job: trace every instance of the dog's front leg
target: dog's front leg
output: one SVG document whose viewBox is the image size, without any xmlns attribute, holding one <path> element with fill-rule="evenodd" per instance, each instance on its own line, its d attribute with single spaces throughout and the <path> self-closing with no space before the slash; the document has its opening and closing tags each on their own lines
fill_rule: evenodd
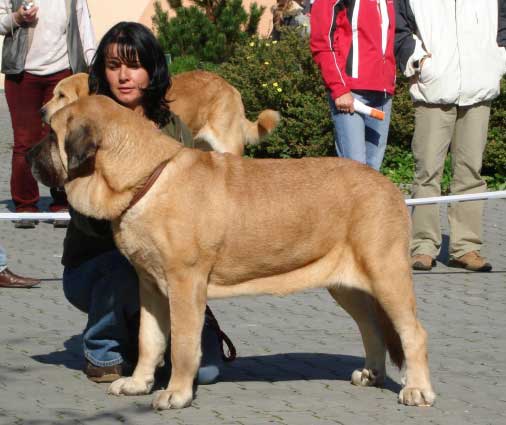
<svg viewBox="0 0 506 425">
<path fill-rule="evenodd" d="M 134 395 L 147 394 L 150 392 L 154 382 L 154 374 L 157 366 L 162 364 L 167 343 L 169 328 L 169 302 L 165 294 L 160 291 L 156 285 L 156 283 L 145 278 L 139 272 L 139 290 L 141 310 L 139 336 L 139 355 L 138 362 L 132 376 L 118 379 L 111 384 L 108 390 L 110 394 L 118 395 L 122 394 L 127 395 Z"/>
<path fill-rule="evenodd" d="M 167 389 L 156 393 L 152 404 L 155 409 L 184 408 L 190 405 L 193 398 L 193 382 L 199 368 L 201 353 L 201 335 L 203 326 L 207 294 L 206 287 L 203 279 L 197 279 L 193 276 L 186 279 L 175 279 L 170 281 L 170 292 L 169 296 L 170 308 L 171 338 L 171 358 L 172 366 L 171 377 Z"/>
</svg>

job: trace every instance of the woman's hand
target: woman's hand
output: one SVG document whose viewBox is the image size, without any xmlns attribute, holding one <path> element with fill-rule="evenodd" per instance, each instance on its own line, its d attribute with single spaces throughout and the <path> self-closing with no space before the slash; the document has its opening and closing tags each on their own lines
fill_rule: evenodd
<svg viewBox="0 0 506 425">
<path fill-rule="evenodd" d="M 24 6 L 20 6 L 20 8 L 15 12 L 13 14 L 14 19 L 18 25 L 23 26 L 30 24 L 36 21 L 37 17 L 38 7 L 35 6 L 26 11 L 23 7 Z"/>
<path fill-rule="evenodd" d="M 352 95 L 351 92 L 348 92 L 335 99 L 335 105 L 336 107 L 339 112 L 351 113 L 355 112 L 354 111 L 353 101 L 354 99 Z"/>
</svg>

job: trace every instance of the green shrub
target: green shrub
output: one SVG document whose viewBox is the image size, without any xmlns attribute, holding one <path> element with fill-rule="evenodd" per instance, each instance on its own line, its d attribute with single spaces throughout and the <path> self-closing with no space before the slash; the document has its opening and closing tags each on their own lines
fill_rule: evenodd
<svg viewBox="0 0 506 425">
<path fill-rule="evenodd" d="M 501 94 L 492 104 L 488 135 L 488 144 L 486 148 L 484 156 L 482 172 L 486 179 L 489 187 L 495 188 L 503 190 L 506 189 L 506 80 L 501 80 Z"/>
<path fill-rule="evenodd" d="M 220 63 L 228 59 L 233 53 L 238 43 L 242 43 L 250 36 L 256 33 L 259 21 L 265 7 L 258 7 L 254 2 L 251 6 L 248 14 L 242 6 L 242 0 L 193 0 L 194 5 L 184 8 L 180 0 L 167 0 L 171 7 L 175 8 L 176 16 L 169 20 L 167 12 L 163 11 L 159 1 L 155 1 L 155 15 L 151 18 L 159 41 L 165 51 L 171 53 L 173 58 L 190 55 L 201 61 Z"/>
<path fill-rule="evenodd" d="M 194 56 L 188 55 L 190 56 L 184 56 L 176 57 L 169 66 L 169 70 L 171 75 L 175 75 L 180 73 L 194 70 L 198 69 L 210 71 L 215 72 L 217 68 L 217 65 L 213 63 L 200 61 Z"/>
<path fill-rule="evenodd" d="M 249 42 L 238 47 L 228 63 L 224 64 L 216 71 L 240 90 L 249 119 L 255 120 L 260 111 L 266 108 L 278 110 L 282 116 L 281 124 L 268 140 L 260 145 L 248 147 L 247 154 L 258 157 L 284 157 L 325 156 L 334 154 L 333 135 L 333 127 L 330 120 L 328 105 L 320 74 L 312 59 L 307 38 L 301 38 L 296 30 L 286 30 L 281 42 L 256 38 L 251 38 Z"/>
</svg>

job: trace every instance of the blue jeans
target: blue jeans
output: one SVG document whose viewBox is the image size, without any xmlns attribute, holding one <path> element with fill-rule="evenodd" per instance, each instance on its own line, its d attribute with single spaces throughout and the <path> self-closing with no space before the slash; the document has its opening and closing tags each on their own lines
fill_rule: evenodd
<svg viewBox="0 0 506 425">
<path fill-rule="evenodd" d="M 83 345 L 85 358 L 96 366 L 110 366 L 122 363 L 125 359 L 136 362 L 138 340 L 140 307 L 139 300 L 138 279 L 134 268 L 118 250 L 112 250 L 85 262 L 76 268 L 65 267 L 63 277 L 64 294 L 70 303 L 80 310 L 88 314 L 88 322 L 83 333 Z M 209 323 L 206 316 L 202 337 L 202 349 L 203 355 L 197 378 L 199 384 L 213 383 L 219 375 L 219 368 L 222 364 L 221 343 L 216 332 Z"/>
<path fill-rule="evenodd" d="M 356 112 L 351 114 L 338 111 L 333 100 L 329 97 L 331 115 L 335 129 L 335 143 L 338 156 L 352 159 L 368 165 L 378 171 L 381 165 L 386 147 L 390 122 L 392 101 L 392 96 L 382 92 L 361 90 L 352 92 L 354 97 L 360 100 L 367 105 L 385 112 L 385 119 L 381 121 L 371 117 L 360 114 Z"/>
<path fill-rule="evenodd" d="M 88 314 L 88 321 L 83 334 L 83 345 L 85 358 L 96 366 L 110 366 L 122 363 L 130 350 L 135 350 L 137 345 L 139 304 L 138 280 L 135 270 L 125 258 L 116 249 L 102 254 L 86 262 L 75 268 L 65 267 L 63 275 L 63 285 L 64 293 L 69 302 L 80 310 Z"/>
<path fill-rule="evenodd" d="M 2 245 L 0 245 L 0 273 L 7 265 L 7 260 L 6 253 Z"/>
</svg>

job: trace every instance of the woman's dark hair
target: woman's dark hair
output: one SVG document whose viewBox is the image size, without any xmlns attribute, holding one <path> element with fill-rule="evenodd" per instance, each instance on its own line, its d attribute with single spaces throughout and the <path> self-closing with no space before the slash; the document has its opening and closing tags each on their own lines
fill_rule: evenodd
<svg viewBox="0 0 506 425">
<path fill-rule="evenodd" d="M 124 64 L 132 64 L 139 63 L 147 72 L 149 76 L 149 84 L 143 91 L 143 95 L 141 103 L 146 117 L 155 122 L 159 127 L 163 127 L 171 118 L 171 114 L 168 103 L 165 99 L 165 93 L 171 85 L 171 81 L 164 53 L 160 45 L 151 31 L 143 25 L 135 22 L 120 22 L 111 28 L 102 38 L 98 46 L 90 67 L 89 78 L 89 87 L 90 93 L 106 95 L 113 98 L 106 76 L 106 59 L 110 46 L 116 43 L 118 57 Z"/>
</svg>

